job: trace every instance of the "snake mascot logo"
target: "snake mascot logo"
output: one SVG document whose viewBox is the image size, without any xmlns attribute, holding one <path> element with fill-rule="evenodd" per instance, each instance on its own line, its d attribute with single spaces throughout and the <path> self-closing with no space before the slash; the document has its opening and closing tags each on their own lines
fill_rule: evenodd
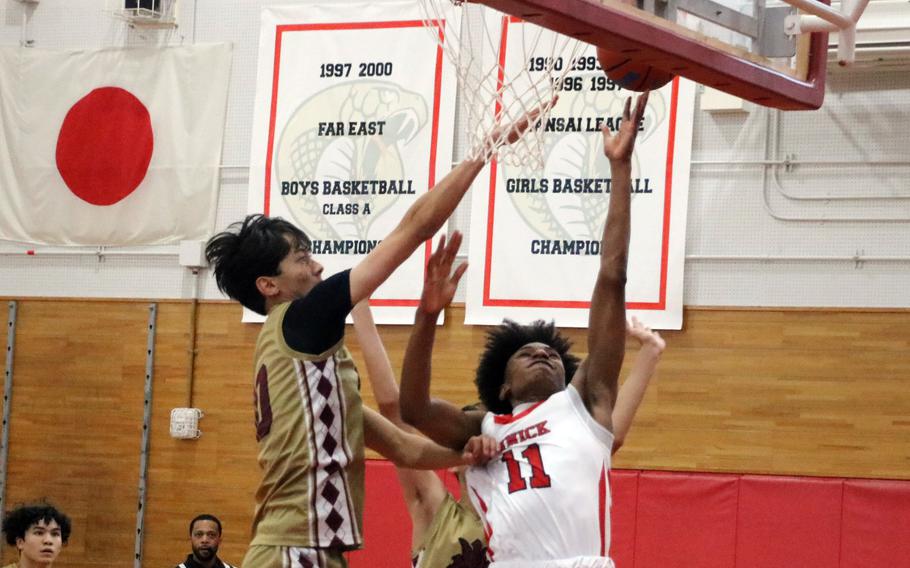
<svg viewBox="0 0 910 568">
<path fill-rule="evenodd" d="M 515 209 L 527 226 L 542 239 L 563 240 L 600 240 L 609 204 L 609 196 L 601 193 L 550 192 L 544 193 L 510 193 L 509 197 Z M 501 164 L 504 178 L 544 178 L 566 180 L 585 178 L 611 178 L 609 162 L 603 154 L 602 136 L 592 132 L 543 132 L 545 164 L 542 170 L 533 170 L 527 166 Z M 628 94 L 621 91 L 562 92 L 555 116 L 620 117 Z M 666 98 L 659 92 L 653 92 L 644 116 L 644 130 L 639 133 L 637 140 L 638 148 L 658 130 L 659 125 L 666 119 L 668 110 Z M 632 162 L 633 178 L 641 176 L 641 167 L 636 153 Z"/>
<path fill-rule="evenodd" d="M 427 123 L 428 105 L 422 96 L 389 82 L 367 80 L 344 83 L 323 90 L 304 100 L 294 112 L 282 133 L 277 146 L 276 173 L 279 180 L 300 180 L 317 182 L 299 195 L 283 195 L 288 210 L 296 223 L 314 240 L 334 240 L 380 238 L 385 235 L 371 235 L 371 227 L 398 199 L 399 195 L 323 195 L 323 181 L 370 180 L 400 180 L 408 177 L 399 149 L 417 136 Z M 319 136 L 319 122 L 364 122 L 385 121 L 381 135 L 357 136 Z M 324 208 L 327 204 L 334 208 L 357 204 L 358 214 L 324 215 Z M 311 187 L 318 189 L 314 195 Z"/>
</svg>

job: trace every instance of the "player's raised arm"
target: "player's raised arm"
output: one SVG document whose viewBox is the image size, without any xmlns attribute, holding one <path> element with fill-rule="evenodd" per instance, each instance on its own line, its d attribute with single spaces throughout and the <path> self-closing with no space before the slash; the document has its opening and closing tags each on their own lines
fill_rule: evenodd
<svg viewBox="0 0 910 568">
<path fill-rule="evenodd" d="M 355 306 L 352 312 L 354 327 L 360 349 L 363 355 L 370 384 L 381 414 L 396 426 L 406 431 L 411 429 L 401 419 L 399 411 L 399 391 L 393 370 L 373 319 L 367 300 L 363 300 Z M 433 471 L 402 468 L 396 468 L 397 473 L 408 511 L 412 521 L 412 542 L 416 543 L 421 542 L 434 517 L 448 492 L 442 481 Z"/>
<path fill-rule="evenodd" d="M 527 113 L 514 123 L 496 126 L 486 139 L 485 146 L 481 154 L 484 159 L 466 160 L 457 166 L 429 191 L 416 200 L 393 231 L 376 246 L 351 272 L 351 302 L 355 304 L 371 295 L 375 289 L 425 241 L 432 238 L 450 216 L 486 162 L 496 151 L 495 142 L 510 144 L 518 140 L 544 109 L 553 104 L 552 101 Z"/>
<path fill-rule="evenodd" d="M 455 449 L 464 447 L 470 437 L 479 433 L 483 413 L 479 411 L 463 411 L 449 402 L 430 397 L 430 383 L 432 371 L 432 349 L 435 341 L 436 325 L 439 314 L 451 301 L 467 265 L 463 263 L 452 272 L 452 267 L 463 236 L 455 231 L 447 245 L 444 237 L 440 239 L 439 245 L 430 258 L 426 269 L 424 288 L 415 317 L 415 323 L 406 349 L 401 378 L 400 408 L 403 419 L 440 444 Z"/>
<path fill-rule="evenodd" d="M 630 233 L 631 183 L 631 161 L 639 125 L 649 97 L 646 93 L 638 97 L 633 111 L 630 99 L 626 101 L 621 125 L 616 135 L 611 135 L 608 127 L 603 128 L 604 152 L 611 165 L 612 188 L 606 222 L 602 238 L 602 249 L 599 269 L 592 297 L 589 317 L 588 348 L 589 354 L 581 373 L 573 383 L 579 390 L 592 416 L 605 427 L 612 430 L 612 412 L 617 395 L 618 376 L 624 356 L 626 319 L 625 314 L 625 291 Z"/>
<path fill-rule="evenodd" d="M 637 340 L 641 345 L 632 368 L 627 378 L 619 390 L 616 402 L 612 414 L 614 439 L 612 453 L 616 453 L 623 444 L 647 389 L 655 373 L 662 354 L 666 346 L 665 342 L 658 332 L 652 330 L 634 317 L 627 325 L 627 336 Z"/>
<path fill-rule="evenodd" d="M 368 300 L 362 300 L 352 309 L 353 325 L 359 346 L 365 362 L 367 376 L 372 388 L 373 394 L 381 414 L 396 425 L 403 425 L 399 411 L 399 394 L 394 372 L 374 321 Z"/>
</svg>

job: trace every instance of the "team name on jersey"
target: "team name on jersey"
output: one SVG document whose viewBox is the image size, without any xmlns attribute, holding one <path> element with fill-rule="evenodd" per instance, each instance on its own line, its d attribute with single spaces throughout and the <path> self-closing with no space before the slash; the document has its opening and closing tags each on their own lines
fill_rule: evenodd
<svg viewBox="0 0 910 568">
<path fill-rule="evenodd" d="M 542 436 L 551 432 L 546 426 L 547 420 L 543 421 L 508 435 L 499 441 L 499 453 L 503 452 L 513 446 L 522 442 Z"/>
</svg>

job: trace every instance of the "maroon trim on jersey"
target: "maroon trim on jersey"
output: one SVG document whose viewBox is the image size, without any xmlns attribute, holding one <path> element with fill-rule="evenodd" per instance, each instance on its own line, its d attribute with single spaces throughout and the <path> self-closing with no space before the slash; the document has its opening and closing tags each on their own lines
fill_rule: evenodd
<svg viewBox="0 0 910 568">
<path fill-rule="evenodd" d="M 518 420 L 526 416 L 545 401 L 539 401 L 523 411 L 515 415 L 510 414 L 500 415 L 494 415 L 494 422 L 497 424 L 508 424 Z"/>
<path fill-rule="evenodd" d="M 253 400 L 255 412 L 256 424 L 256 439 L 257 443 L 270 433 L 273 417 L 270 401 L 270 397 L 268 385 L 268 375 L 267 366 L 263 364 L 257 374 L 255 383 Z"/>
<path fill-rule="evenodd" d="M 321 519 L 317 505 L 318 497 L 317 493 L 319 461 L 315 427 L 310 426 L 309 433 L 311 453 L 310 454 L 311 459 L 310 478 L 311 496 L 309 510 L 309 518 L 316 522 L 310 522 L 308 528 L 311 534 L 312 540 L 316 546 L 321 545 L 319 525 Z M 294 364 L 298 379 L 304 388 L 304 394 L 306 398 L 306 414 L 315 419 L 312 396 L 309 385 L 307 361 L 298 360 Z"/>
<path fill-rule="evenodd" d="M 343 383 L 341 375 L 337 372 L 338 366 L 338 359 L 336 354 L 332 356 L 334 364 L 336 384 L 336 395 L 339 407 L 339 414 L 341 433 L 341 438 L 340 442 L 343 453 L 347 460 L 347 464 L 340 471 L 346 499 L 347 513 L 351 528 L 351 537 L 354 544 L 362 544 L 363 540 L 360 527 L 357 522 L 357 515 L 350 489 L 347 467 L 353 463 L 353 458 L 352 451 L 348 444 L 346 416 L 347 409 L 345 395 L 343 391 Z"/>
<path fill-rule="evenodd" d="M 599 516 L 601 540 L 600 556 L 606 556 L 607 552 L 606 547 L 606 517 L 607 513 L 606 502 L 607 483 L 606 476 L 606 468 L 603 466 L 599 483 L 599 489 L 598 493 L 599 497 Z"/>
</svg>

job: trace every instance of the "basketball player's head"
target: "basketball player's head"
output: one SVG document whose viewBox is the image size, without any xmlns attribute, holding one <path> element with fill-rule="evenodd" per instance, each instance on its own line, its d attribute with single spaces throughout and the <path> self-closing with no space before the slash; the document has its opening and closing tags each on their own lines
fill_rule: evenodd
<svg viewBox="0 0 910 568">
<path fill-rule="evenodd" d="M 272 218 L 257 214 L 247 216 L 243 221 L 230 225 L 227 230 L 216 235 L 208 241 L 205 252 L 208 262 L 212 265 L 217 285 L 221 291 L 247 308 L 265 316 L 272 305 L 306 295 L 321 279 L 322 266 L 310 258 L 311 241 L 299 228 L 278 217 Z"/>
<path fill-rule="evenodd" d="M 579 359 L 570 353 L 570 341 L 558 332 L 553 322 L 548 323 L 538 320 L 528 325 L 522 325 L 510 320 L 505 321 L 488 333 L 485 349 L 481 356 L 475 379 L 481 401 L 491 411 L 498 414 L 511 413 L 514 404 L 544 400 L 551 395 L 564 389 L 578 367 Z"/>
<path fill-rule="evenodd" d="M 16 547 L 21 558 L 27 559 L 26 565 L 50 566 L 68 541 L 71 530 L 71 521 L 67 516 L 49 504 L 44 503 L 33 505 L 25 505 L 8 512 L 3 521 L 3 530 L 7 544 Z"/>
</svg>

